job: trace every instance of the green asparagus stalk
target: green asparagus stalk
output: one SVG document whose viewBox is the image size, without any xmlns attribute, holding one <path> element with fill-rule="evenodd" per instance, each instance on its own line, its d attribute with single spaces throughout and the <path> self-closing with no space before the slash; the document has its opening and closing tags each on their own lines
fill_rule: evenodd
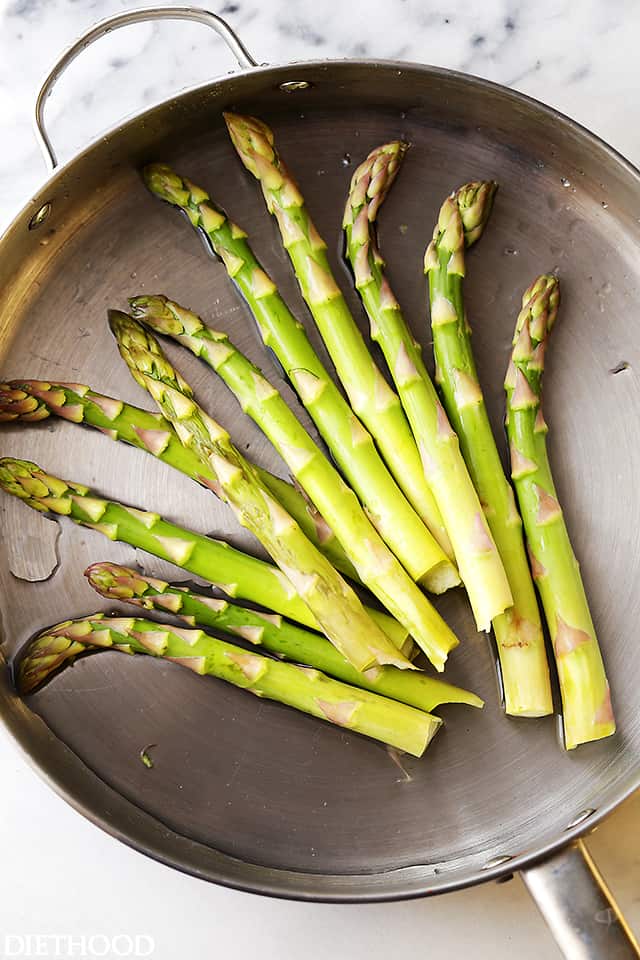
<svg viewBox="0 0 640 960">
<path fill-rule="evenodd" d="M 471 342 L 471 333 L 463 303 L 463 280 L 465 272 L 465 248 L 479 239 L 489 216 L 496 184 L 485 181 L 467 183 L 444 202 L 425 260 L 432 303 L 432 333 L 439 384 L 450 421 L 458 436 L 463 454 L 505 569 L 513 598 L 513 606 L 492 619 L 501 669 L 506 712 L 513 715 L 541 717 L 554 712 L 547 659 L 541 620 L 524 544 L 521 519 L 516 507 L 512 488 L 504 473 L 478 379 Z"/>
<path fill-rule="evenodd" d="M 392 143 L 375 150 L 358 168 L 353 176 L 344 216 L 347 254 L 354 270 L 355 281 L 370 320 L 372 338 L 380 344 L 397 387 L 421 455 L 424 469 L 452 540 L 460 573 L 468 592 L 478 628 L 487 631 L 492 618 L 510 606 L 512 601 L 503 566 L 494 544 L 479 500 L 459 449 L 458 439 L 452 429 L 424 364 L 420 347 L 412 335 L 384 273 L 384 264 L 377 247 L 374 224 L 377 212 L 395 178 L 405 147 L 399 143 Z"/>
<path fill-rule="evenodd" d="M 213 676 L 255 694 L 293 707 L 303 712 L 380 741 L 420 757 L 442 723 L 439 718 L 406 705 L 336 681 L 311 668 L 280 662 L 207 635 L 202 630 L 179 628 L 172 625 L 138 618 L 110 617 L 98 613 L 85 618 L 67 621 L 47 629 L 31 641 L 18 668 L 18 685 L 22 694 L 32 692 L 60 668 L 69 664 L 80 654 L 108 649 L 130 654 L 142 654 L 169 660 L 202 676 Z"/>
<path fill-rule="evenodd" d="M 190 387 L 174 369 L 162 352 L 157 340 L 134 319 L 118 311 L 109 311 L 109 322 L 122 356 L 136 380 L 149 391 L 164 415 L 169 419 L 183 444 L 192 448 L 202 460 L 213 468 L 217 478 L 215 488 L 230 505 L 241 523 L 256 536 L 311 610 L 326 636 L 357 669 L 362 670 L 375 664 L 391 663 L 408 669 L 411 665 L 370 618 L 354 590 L 304 535 L 294 519 L 275 501 L 255 470 L 233 445 L 227 432 L 196 404 Z"/>
<path fill-rule="evenodd" d="M 97 393 L 84 384 L 25 380 L 15 380 L 10 383 L 0 383 L 0 421 L 39 421 L 53 415 L 98 429 L 112 439 L 128 443 L 151 454 L 202 485 L 212 486 L 216 475 L 208 464 L 203 464 L 192 450 L 183 446 L 170 423 L 160 413 L 153 413 Z M 262 480 L 277 500 L 298 523 L 305 534 L 331 561 L 335 567 L 355 580 L 357 575 L 333 532 L 312 504 L 290 483 L 255 465 Z"/>
<path fill-rule="evenodd" d="M 153 193 L 187 213 L 194 227 L 205 232 L 215 251 L 221 258 L 229 275 L 245 299 L 255 318 L 265 344 L 273 350 L 352 488 L 357 495 L 379 533 L 416 581 L 422 582 L 430 591 L 440 593 L 460 581 L 444 550 L 452 550 L 442 523 L 433 530 L 438 543 L 416 514 L 386 468 L 371 437 L 351 409 L 316 354 L 302 325 L 298 323 L 254 255 L 242 230 L 228 220 L 225 214 L 212 204 L 205 190 L 180 177 L 165 165 L 154 165 L 145 169 L 145 181 Z M 215 335 L 191 314 L 186 317 L 188 332 L 180 318 L 180 308 L 173 309 L 173 319 L 158 301 L 153 310 L 148 303 L 159 298 L 133 298 L 133 315 L 146 315 L 152 324 L 154 313 L 163 324 L 162 332 L 168 332 L 198 355 L 208 360 L 208 349 Z"/>
<path fill-rule="evenodd" d="M 380 537 L 353 493 L 298 420 L 284 399 L 253 364 L 239 352 L 226 335 L 204 327 L 197 316 L 163 298 L 154 297 L 138 300 L 138 313 L 162 332 L 178 331 L 183 342 L 192 343 L 197 354 L 205 358 L 233 391 L 243 408 L 262 428 L 283 458 L 298 481 L 335 532 L 361 580 L 406 628 L 437 669 L 442 670 L 448 653 L 457 643 L 455 636 Z M 206 329 L 208 336 L 190 340 L 188 331 L 193 330 L 197 333 Z M 134 363 L 139 370 L 139 364 L 134 356 Z"/>
<path fill-rule="evenodd" d="M 577 561 L 573 551 L 555 488 L 547 454 L 546 436 L 547 428 L 542 411 L 542 379 L 548 335 L 556 319 L 559 299 L 559 284 L 555 276 L 543 275 L 536 279 L 524 294 L 513 341 L 513 350 L 505 381 L 507 400 L 507 430 L 510 443 L 511 475 L 515 485 L 526 533 L 534 578 L 541 596 L 555 655 L 563 706 L 565 747 L 569 750 L 580 744 L 610 736 L 616 731 L 606 674 Z"/>
<path fill-rule="evenodd" d="M 226 113 L 225 118 L 232 141 L 243 164 L 260 182 L 268 209 L 276 217 L 284 245 L 295 271 L 302 294 L 316 323 L 355 413 L 370 431 L 393 475 L 411 503 L 432 531 L 442 530 L 442 518 L 424 476 L 418 451 L 397 396 L 389 386 L 372 359 L 361 333 L 333 276 L 326 252 L 326 245 L 314 226 L 299 189 L 276 151 L 272 131 L 259 119 Z"/>
<path fill-rule="evenodd" d="M 219 587 L 227 596 L 256 603 L 313 629 L 320 629 L 318 622 L 286 577 L 273 565 L 237 550 L 225 542 L 201 535 L 163 519 L 159 514 L 138 509 L 105 499 L 84 485 L 49 475 L 33 462 L 6 457 L 0 460 L 0 488 L 44 514 L 68 517 L 76 523 L 99 532 L 111 540 L 124 542 L 169 562 Z M 385 613 L 368 608 L 369 614 L 400 648 L 408 635 L 401 626 Z"/>
<path fill-rule="evenodd" d="M 109 600 L 129 602 L 145 609 L 177 615 L 188 625 L 209 628 L 236 635 L 253 644 L 261 646 L 280 657 L 313 667 L 342 681 L 399 701 L 427 712 L 444 703 L 462 703 L 477 707 L 483 707 L 483 701 L 474 694 L 417 671 L 403 671 L 391 666 L 374 667 L 362 673 L 354 669 L 324 637 L 294 625 L 274 614 L 264 614 L 215 598 L 196 593 L 183 586 L 174 586 L 156 578 L 144 577 L 137 571 L 108 562 L 100 562 L 91 565 L 85 572 L 90 585 L 102 596 Z"/>
</svg>

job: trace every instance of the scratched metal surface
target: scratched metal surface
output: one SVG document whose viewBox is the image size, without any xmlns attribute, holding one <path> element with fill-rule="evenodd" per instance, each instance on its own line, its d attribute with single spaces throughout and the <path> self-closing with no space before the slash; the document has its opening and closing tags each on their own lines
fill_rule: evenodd
<svg viewBox="0 0 640 960">
<path fill-rule="evenodd" d="M 546 397 L 554 467 L 604 649 L 620 728 L 617 737 L 565 755 L 558 745 L 555 720 L 506 720 L 498 704 L 490 646 L 475 633 L 467 604 L 458 591 L 438 603 L 462 640 L 447 675 L 487 698 L 485 711 L 445 707 L 446 726 L 423 759 L 394 762 L 381 746 L 168 664 L 107 653 L 82 661 L 23 704 L 12 693 L 8 668 L 3 669 L 0 691 L 4 720 L 51 783 L 82 811 L 122 839 L 166 861 L 202 876 L 264 892 L 343 899 L 437 892 L 504 872 L 587 827 L 639 782 L 640 762 L 638 615 L 638 450 L 632 426 L 640 414 L 638 337 L 635 310 L 640 279 L 640 195 L 637 175 L 603 146 L 553 114 L 503 89 L 430 69 L 339 62 L 257 71 L 185 95 L 120 128 L 59 173 L 18 220 L 0 246 L 1 376 L 75 380 L 144 406 L 150 403 L 122 366 L 105 322 L 105 311 L 139 292 L 164 292 L 224 328 L 279 386 L 284 387 L 220 265 L 211 260 L 187 225 L 146 193 L 136 173 L 141 162 L 165 158 L 205 187 L 246 230 L 296 312 L 312 329 L 257 187 L 238 162 L 221 123 L 220 110 L 229 105 L 258 112 L 273 123 L 282 152 L 297 176 L 319 227 L 339 261 L 341 208 L 353 165 L 382 140 L 402 136 L 413 143 L 403 171 L 381 215 L 381 241 L 391 280 L 418 336 L 428 345 L 420 258 L 445 193 L 470 177 L 494 176 L 501 186 L 490 227 L 468 261 L 468 300 L 480 375 L 501 442 L 502 380 L 519 294 L 537 273 L 558 268 L 565 297 L 549 360 Z M 85 565 L 100 558 L 140 563 L 152 572 L 172 570 L 67 522 L 57 525 L 4 496 L 0 499 L 2 647 L 8 662 L 33 631 L 51 622 L 104 607 L 81 577 Z M 215 499 L 153 459 L 72 424 L 51 420 L 39 425 L 2 427 L 0 453 L 32 458 L 47 470 L 257 552 L 259 548 Z M 202 401 L 255 460 L 282 473 L 282 465 L 215 376 L 175 347 L 166 348 Z M 27 231 L 28 219 L 45 200 L 53 203 L 51 218 L 38 231 Z M 314 84 L 308 91 L 283 95 L 277 83 L 302 76 Z M 363 317 L 345 272 L 337 270 L 359 320 Z M 140 763 L 139 751 L 153 742 L 153 770 Z M 508 866 L 483 868 L 499 855 L 515 858 Z M 594 811 L 579 828 L 566 828 L 584 810 Z M 621 360 L 630 367 L 612 375 Z"/>
</svg>

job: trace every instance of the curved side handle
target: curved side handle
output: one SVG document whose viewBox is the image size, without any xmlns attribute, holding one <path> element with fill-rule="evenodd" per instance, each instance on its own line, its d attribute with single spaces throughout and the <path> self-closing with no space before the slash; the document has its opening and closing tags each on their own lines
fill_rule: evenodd
<svg viewBox="0 0 640 960">
<path fill-rule="evenodd" d="M 582 841 L 577 841 L 549 859 L 522 872 L 522 878 L 547 923 L 554 938 L 566 960 L 637 960 L 640 956 L 640 946 L 629 928 L 603 878 Z"/>
<path fill-rule="evenodd" d="M 257 63 L 225 20 L 211 12 L 200 8 L 188 7 L 149 7 L 130 11 L 105 19 L 87 31 L 60 56 L 43 82 L 37 97 L 35 107 L 35 134 L 48 167 L 52 170 L 57 166 L 57 157 L 44 124 L 44 109 L 46 101 L 57 81 L 71 63 L 88 47 L 98 39 L 115 30 L 132 24 L 163 19 L 184 20 L 194 21 L 210 27 L 223 39 L 242 68 L 255 67 Z"/>
</svg>

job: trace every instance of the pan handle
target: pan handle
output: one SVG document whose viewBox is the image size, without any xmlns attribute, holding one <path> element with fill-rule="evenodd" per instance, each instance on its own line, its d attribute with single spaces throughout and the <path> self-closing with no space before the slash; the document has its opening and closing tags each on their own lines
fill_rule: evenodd
<svg viewBox="0 0 640 960">
<path fill-rule="evenodd" d="M 522 878 L 543 916 L 554 938 L 566 960 L 636 960 L 640 955 L 640 947 L 622 915 L 600 872 L 582 841 L 578 840 L 548 859 L 522 872 Z"/>
<path fill-rule="evenodd" d="M 193 7 L 168 7 L 152 7 L 133 10 L 107 18 L 88 30 L 61 55 L 43 82 L 37 97 L 35 107 L 35 134 L 48 167 L 52 170 L 56 168 L 58 161 L 44 122 L 44 109 L 46 101 L 57 81 L 71 63 L 88 47 L 99 38 L 115 30 L 132 24 L 162 19 L 187 20 L 198 22 L 211 28 L 222 38 L 242 68 L 254 67 L 258 65 L 239 38 L 226 21 L 217 15 L 204 9 Z"/>
</svg>

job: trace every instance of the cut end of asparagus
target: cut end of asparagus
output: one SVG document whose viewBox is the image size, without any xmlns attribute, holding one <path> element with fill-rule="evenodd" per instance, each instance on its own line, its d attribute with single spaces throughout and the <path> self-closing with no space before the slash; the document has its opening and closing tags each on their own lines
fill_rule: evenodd
<svg viewBox="0 0 640 960">
<path fill-rule="evenodd" d="M 462 221 L 465 243 L 467 248 L 477 241 L 481 236 L 489 218 L 498 184 L 493 181 L 472 181 L 462 186 L 455 192 L 454 197 L 458 207 Z"/>
<path fill-rule="evenodd" d="M 438 595 L 443 593 L 452 588 L 460 585 L 461 579 L 456 569 L 453 564 L 447 561 L 443 561 L 432 568 L 425 575 L 420 582 L 430 593 Z"/>
<path fill-rule="evenodd" d="M 608 685 L 603 702 L 592 715 L 572 706 L 568 709 L 564 703 L 564 731 L 565 749 L 571 750 L 583 744 L 608 738 L 616 733 L 616 724 L 613 713 Z"/>
<path fill-rule="evenodd" d="M 527 643 L 528 631 L 523 624 L 514 622 L 512 609 L 494 620 L 494 631 L 499 650 L 508 650 L 508 656 L 500 658 L 500 666 L 505 712 L 509 716 L 528 718 L 537 718 L 553 714 L 553 704 L 547 659 L 539 655 L 539 643 L 544 643 L 540 624 L 530 624 L 531 642 Z"/>
<path fill-rule="evenodd" d="M 431 722 L 425 732 L 425 739 L 424 746 L 419 753 L 415 752 L 414 756 L 422 756 L 422 755 L 443 725 L 442 719 L 433 715 L 429 715 Z"/>
</svg>

